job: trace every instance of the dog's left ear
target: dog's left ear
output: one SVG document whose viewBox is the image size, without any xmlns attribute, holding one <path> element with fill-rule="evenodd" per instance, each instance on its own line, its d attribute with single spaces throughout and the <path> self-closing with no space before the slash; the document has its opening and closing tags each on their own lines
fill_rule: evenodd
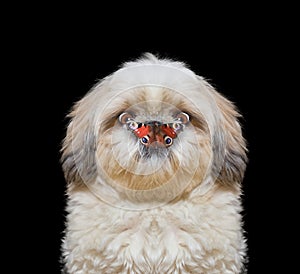
<svg viewBox="0 0 300 274">
<path fill-rule="evenodd" d="M 241 127 L 238 119 L 241 117 L 233 103 L 228 100 L 212 88 L 212 93 L 215 101 L 220 111 L 220 117 L 218 117 L 218 126 L 216 127 L 216 131 L 213 137 L 213 144 L 214 154 L 216 157 L 214 160 L 214 169 L 216 173 L 217 182 L 223 185 L 231 187 L 239 187 L 243 179 L 247 161 L 247 154 L 246 142 L 243 137 Z"/>
</svg>

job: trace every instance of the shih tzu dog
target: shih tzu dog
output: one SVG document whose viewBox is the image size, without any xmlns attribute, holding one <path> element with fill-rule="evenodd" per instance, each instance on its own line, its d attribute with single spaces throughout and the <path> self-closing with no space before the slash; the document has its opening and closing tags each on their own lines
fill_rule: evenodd
<svg viewBox="0 0 300 274">
<path fill-rule="evenodd" d="M 246 273 L 245 265 L 247 248 L 242 217 L 241 186 L 247 161 L 247 150 L 238 120 L 240 116 L 233 104 L 219 93 L 204 79 L 193 72 L 183 63 L 168 59 L 161 59 L 147 52 L 140 59 L 126 63 L 117 71 L 100 81 L 89 93 L 76 103 L 69 115 L 70 121 L 62 147 L 62 164 L 67 184 L 67 218 L 62 247 L 62 260 L 65 273 L 89 274 L 102 273 L 138 273 L 142 274 L 187 273 Z"/>
</svg>

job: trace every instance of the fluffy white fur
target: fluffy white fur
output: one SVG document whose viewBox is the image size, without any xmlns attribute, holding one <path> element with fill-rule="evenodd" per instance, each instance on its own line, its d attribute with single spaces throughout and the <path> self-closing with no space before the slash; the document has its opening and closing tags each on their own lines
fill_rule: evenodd
<svg viewBox="0 0 300 274">
<path fill-rule="evenodd" d="M 241 185 L 247 160 L 245 144 L 238 121 L 238 114 L 233 104 L 223 97 L 206 81 L 189 70 L 185 64 L 166 59 L 160 59 L 150 54 L 145 54 L 142 58 L 125 64 L 117 71 L 99 82 L 83 99 L 76 103 L 70 115 L 71 119 L 62 148 L 62 163 L 68 185 L 67 218 L 66 228 L 62 246 L 62 259 L 66 273 L 160 273 L 244 273 L 247 248 L 242 226 Z M 128 112 L 133 113 L 138 122 L 157 121 L 172 123 L 175 114 L 181 111 L 189 115 L 190 120 L 174 140 L 171 147 L 148 150 L 141 144 L 137 137 L 118 120 L 121 113 Z"/>
</svg>

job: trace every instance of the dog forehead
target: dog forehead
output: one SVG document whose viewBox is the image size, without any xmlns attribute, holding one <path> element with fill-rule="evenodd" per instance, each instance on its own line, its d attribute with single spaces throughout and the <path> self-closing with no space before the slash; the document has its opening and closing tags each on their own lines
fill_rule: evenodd
<svg viewBox="0 0 300 274">
<path fill-rule="evenodd" d="M 172 108 L 176 107 L 179 103 L 183 101 L 182 95 L 175 91 L 169 89 L 165 87 L 161 87 L 150 85 L 146 85 L 144 86 L 134 87 L 127 90 L 121 92 L 115 97 L 117 100 L 122 99 L 125 101 L 128 107 L 140 109 L 141 108 L 147 109 L 149 111 L 153 110 L 154 111 L 158 111 L 161 109 Z"/>
<path fill-rule="evenodd" d="M 163 87 L 152 86 L 148 86 L 144 88 L 145 96 L 145 101 L 149 102 L 151 105 L 156 106 L 154 105 L 159 105 L 159 103 L 163 101 L 164 98 L 163 98 L 167 90 L 162 88 Z M 170 92 L 169 90 L 168 92 Z"/>
<path fill-rule="evenodd" d="M 148 101 L 144 101 L 134 104 L 125 111 L 130 113 L 134 116 L 136 121 L 143 122 L 153 120 L 155 120 L 163 122 L 169 122 L 173 121 L 173 116 L 180 111 L 176 106 L 171 104 L 165 103 L 163 101 L 159 100 L 146 100 Z"/>
<path fill-rule="evenodd" d="M 133 87 L 150 86 L 164 87 L 175 90 L 178 89 L 182 89 L 184 84 L 182 83 L 188 83 L 197 82 L 197 78 L 195 74 L 191 71 L 187 69 L 183 66 L 180 69 L 171 63 L 155 64 L 151 64 L 135 63 L 135 65 L 129 66 L 125 66 L 117 71 L 111 75 L 110 85 L 114 87 L 115 91 L 127 90 Z"/>
</svg>

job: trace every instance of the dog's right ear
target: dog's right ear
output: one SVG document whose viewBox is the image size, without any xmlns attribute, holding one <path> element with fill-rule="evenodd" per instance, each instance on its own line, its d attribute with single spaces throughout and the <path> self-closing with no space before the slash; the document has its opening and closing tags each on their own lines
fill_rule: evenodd
<svg viewBox="0 0 300 274">
<path fill-rule="evenodd" d="M 219 159 L 215 159 L 214 167 L 218 174 L 217 181 L 223 185 L 235 187 L 239 187 L 243 179 L 246 166 L 248 160 L 247 155 L 246 141 L 243 136 L 241 127 L 238 118 L 241 117 L 233 103 L 228 100 L 223 96 L 214 90 L 212 90 L 216 104 L 220 111 L 219 123 L 220 125 L 214 137 L 214 145 L 215 155 L 219 155 Z"/>
<path fill-rule="evenodd" d="M 70 187 L 79 186 L 77 187 L 83 186 L 91 180 L 95 178 L 96 174 L 95 153 L 95 145 L 94 118 L 95 113 L 93 110 L 95 103 L 93 99 L 93 94 L 90 93 L 81 100 L 76 103 L 68 116 L 70 118 L 70 122 L 68 126 L 66 136 L 64 139 L 61 150 L 62 154 L 61 159 L 62 166 L 66 181 Z"/>
</svg>

